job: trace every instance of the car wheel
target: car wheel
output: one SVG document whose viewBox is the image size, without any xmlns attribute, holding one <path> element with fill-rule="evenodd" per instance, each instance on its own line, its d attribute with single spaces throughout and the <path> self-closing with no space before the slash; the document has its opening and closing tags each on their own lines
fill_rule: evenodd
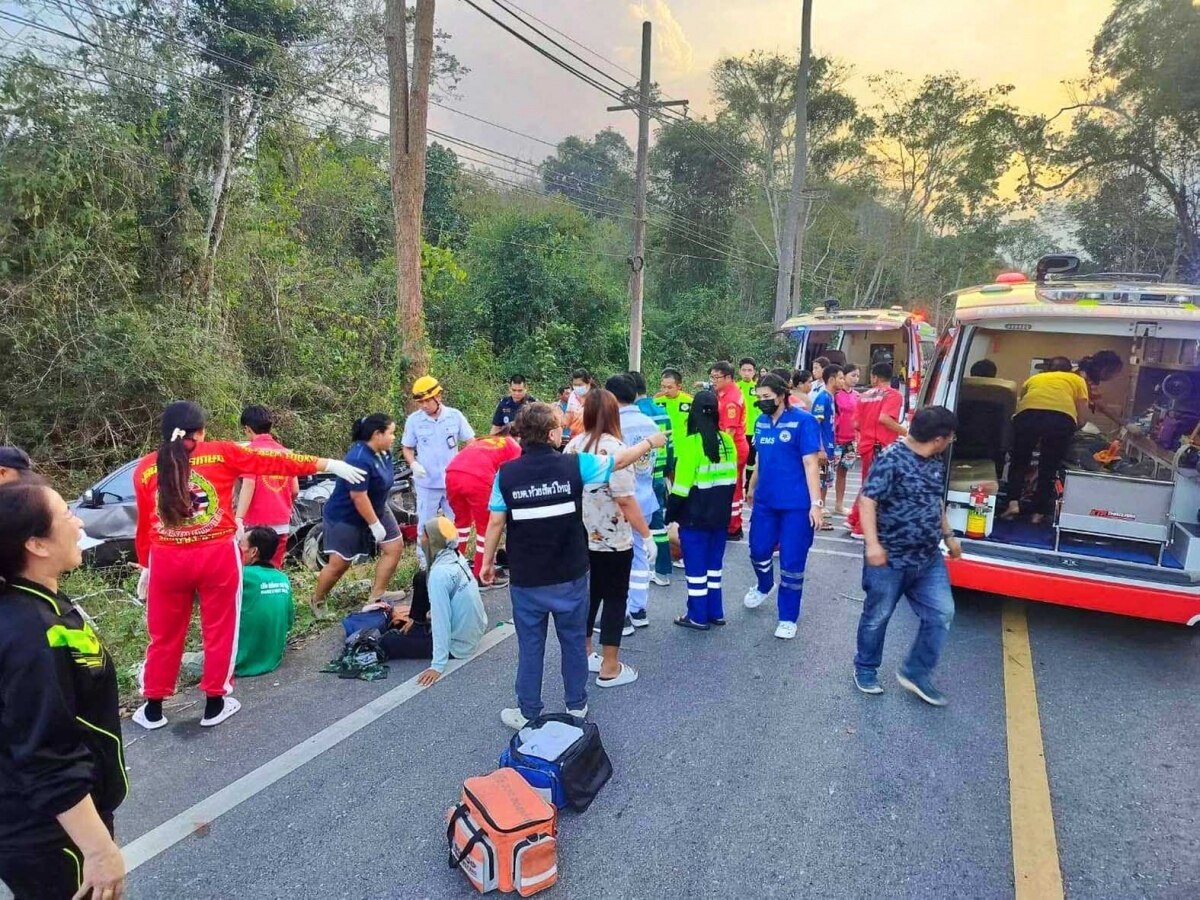
<svg viewBox="0 0 1200 900">
<path fill-rule="evenodd" d="M 317 523 L 308 532 L 304 539 L 301 555 L 302 562 L 309 569 L 313 571 L 319 571 L 324 568 L 329 558 L 324 546 L 324 528 L 323 523 Z"/>
<path fill-rule="evenodd" d="M 410 491 L 393 493 L 389 498 L 388 504 L 396 518 L 399 525 L 403 526 L 407 525 L 411 526 L 417 524 L 416 500 L 414 492 Z"/>
</svg>

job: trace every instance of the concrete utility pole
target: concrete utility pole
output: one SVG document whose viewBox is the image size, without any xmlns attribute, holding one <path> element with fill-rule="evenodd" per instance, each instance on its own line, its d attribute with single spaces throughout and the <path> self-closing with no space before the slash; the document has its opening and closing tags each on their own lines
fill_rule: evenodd
<svg viewBox="0 0 1200 900">
<path fill-rule="evenodd" d="M 638 101 L 636 105 L 629 104 L 607 107 L 609 112 L 636 110 L 639 118 L 636 171 L 633 247 L 629 262 L 631 270 L 629 286 L 630 300 L 629 370 L 641 369 L 646 210 L 648 169 L 649 124 L 652 111 L 668 106 L 685 106 L 689 101 L 681 100 L 651 102 L 651 22 L 644 21 L 642 31 L 641 66 Z"/>
<path fill-rule="evenodd" d="M 799 263 L 802 220 L 807 170 L 807 115 L 811 58 L 811 38 L 812 0 L 802 0 L 801 54 L 796 83 L 795 141 L 792 180 L 783 241 L 781 245 L 774 314 L 774 325 L 779 328 L 793 310 L 793 292 L 799 297 L 799 287 L 793 288 L 793 279 L 799 280 L 801 276 Z"/>
</svg>

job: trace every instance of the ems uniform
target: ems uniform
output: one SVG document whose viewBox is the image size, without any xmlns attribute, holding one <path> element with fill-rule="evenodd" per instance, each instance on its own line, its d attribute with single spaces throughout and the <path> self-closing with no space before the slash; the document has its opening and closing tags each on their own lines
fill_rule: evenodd
<svg viewBox="0 0 1200 900">
<path fill-rule="evenodd" d="M 666 503 L 666 473 L 672 469 L 674 461 L 673 432 L 671 421 L 666 409 L 654 400 L 644 397 L 637 401 L 637 408 L 654 422 L 660 431 L 666 436 L 667 442 L 663 449 L 656 453 L 653 474 L 653 484 L 655 495 L 659 508 L 649 520 L 649 525 L 653 539 L 657 546 L 655 570 L 659 576 L 669 577 L 672 569 L 668 535 L 664 518 Z"/>
<path fill-rule="evenodd" d="M 647 547 L 644 539 L 636 530 L 633 535 L 633 545 L 634 553 L 629 585 L 628 610 L 636 625 L 646 622 L 645 613 L 648 601 L 650 572 Z M 654 486 L 654 471 L 658 452 L 652 449 L 633 464 L 635 479 L 635 495 L 640 509 L 647 523 L 651 523 L 659 509 L 659 505 Z M 635 406 L 621 406 L 620 419 L 623 443 L 631 447 L 659 431 L 658 425 Z"/>
<path fill-rule="evenodd" d="M 561 454 L 547 444 L 532 444 L 525 447 L 520 458 L 502 465 L 496 477 L 489 505 L 490 512 L 506 514 L 510 590 L 514 624 L 518 641 L 518 663 L 515 689 L 521 713 L 531 720 L 543 712 L 541 694 L 547 625 L 552 614 L 559 641 L 566 708 L 578 711 L 586 707 L 588 670 L 585 644 L 589 603 L 588 572 L 588 538 L 582 516 L 583 487 L 609 483 L 616 459 L 588 454 Z"/>
<path fill-rule="evenodd" d="M 464 553 L 472 526 L 475 530 L 475 549 L 473 569 L 475 577 L 479 578 L 484 552 L 484 541 L 489 517 L 488 504 L 495 477 L 501 465 L 521 456 L 520 446 L 510 437 L 490 436 L 477 439 L 466 445 L 451 461 L 446 470 L 446 494 L 451 508 L 457 510 L 454 520 L 458 533 L 459 547 Z"/>
<path fill-rule="evenodd" d="M 755 431 L 759 467 L 754 498 L 754 510 L 749 537 L 750 555 L 758 580 L 758 590 L 765 595 L 774 587 L 773 554 L 776 545 L 780 551 L 780 588 L 778 596 L 779 622 L 796 622 L 799 616 L 806 561 L 814 536 L 810 515 L 814 498 L 809 493 L 803 457 L 819 452 L 822 443 L 816 419 L 806 411 L 791 408 L 784 411 L 776 423 L 765 414 L 758 418 Z"/>
<path fill-rule="evenodd" d="M 447 518 L 454 519 L 453 509 L 447 498 L 445 483 L 445 473 L 448 465 L 458 452 L 460 444 L 475 439 L 475 434 L 463 413 L 442 403 L 435 418 L 418 409 L 406 419 L 401 446 L 415 450 L 417 459 L 427 472 L 425 476 L 414 476 L 418 533 L 423 533 L 426 524 L 438 515 L 440 510 Z"/>
<path fill-rule="evenodd" d="M 738 467 L 738 477 L 728 529 L 729 535 L 736 535 L 742 528 L 742 512 L 744 496 L 745 471 L 749 455 L 749 442 L 746 436 L 746 418 L 745 399 L 741 391 L 735 383 L 730 382 L 717 392 L 719 427 L 733 438 L 737 453 Z"/>
<path fill-rule="evenodd" d="M 724 619 L 722 587 L 723 561 L 727 540 L 727 529 L 737 476 L 736 446 L 728 434 L 720 432 L 720 460 L 714 463 L 705 453 L 701 434 L 692 434 L 677 440 L 675 478 L 667 504 L 666 520 L 679 524 L 679 535 L 688 587 L 687 614 L 690 621 L 701 624 Z"/>
<path fill-rule="evenodd" d="M 146 608 L 149 639 L 143 673 L 143 695 L 150 700 L 161 700 L 174 694 L 194 601 L 198 594 L 205 659 L 200 687 L 209 698 L 231 694 L 242 596 L 242 567 L 232 497 L 235 481 L 242 475 L 308 476 L 317 472 L 318 458 L 285 451 L 259 451 L 221 440 L 197 443 L 190 456 L 192 509 L 189 518 L 177 526 L 166 525 L 159 517 L 157 501 L 158 475 L 156 452 L 141 458 L 133 472 L 138 515 L 135 546 L 139 564 L 150 570 Z"/>
</svg>

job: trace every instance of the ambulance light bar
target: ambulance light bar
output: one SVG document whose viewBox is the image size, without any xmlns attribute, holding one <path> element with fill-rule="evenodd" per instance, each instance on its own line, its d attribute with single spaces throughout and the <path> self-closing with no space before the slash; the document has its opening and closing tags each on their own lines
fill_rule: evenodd
<svg viewBox="0 0 1200 900">
<path fill-rule="evenodd" d="M 1036 293 L 1041 300 L 1054 303 L 1074 303 L 1079 305 L 1134 306 L 1200 306 L 1200 291 L 1189 293 L 1157 290 L 1148 285 L 1122 285 L 1096 288 L 1073 286 L 1040 287 Z"/>
</svg>

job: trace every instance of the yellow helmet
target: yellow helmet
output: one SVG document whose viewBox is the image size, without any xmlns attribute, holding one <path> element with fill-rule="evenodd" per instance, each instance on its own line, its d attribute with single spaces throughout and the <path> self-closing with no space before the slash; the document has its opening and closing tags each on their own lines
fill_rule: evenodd
<svg viewBox="0 0 1200 900">
<path fill-rule="evenodd" d="M 436 378 L 427 375 L 419 378 L 413 383 L 412 392 L 413 399 L 419 402 L 439 396 L 442 391 L 441 385 Z"/>
</svg>

